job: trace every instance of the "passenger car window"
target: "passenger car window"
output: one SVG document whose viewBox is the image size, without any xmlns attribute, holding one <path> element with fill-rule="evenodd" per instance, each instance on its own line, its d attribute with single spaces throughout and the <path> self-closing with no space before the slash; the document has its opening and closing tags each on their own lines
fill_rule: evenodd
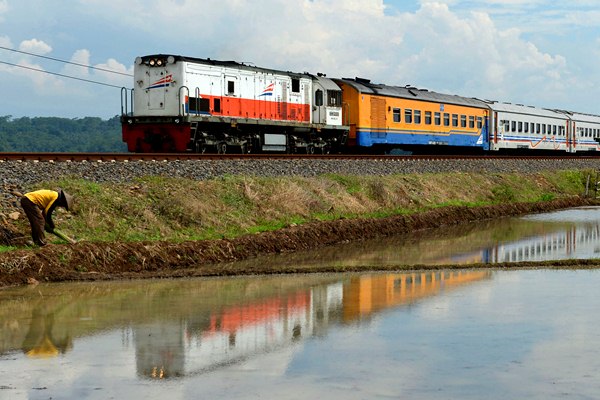
<svg viewBox="0 0 600 400">
<path fill-rule="evenodd" d="M 421 122 L 421 111 L 419 110 L 415 110 L 414 113 L 414 123 L 416 124 L 420 124 Z"/>
</svg>

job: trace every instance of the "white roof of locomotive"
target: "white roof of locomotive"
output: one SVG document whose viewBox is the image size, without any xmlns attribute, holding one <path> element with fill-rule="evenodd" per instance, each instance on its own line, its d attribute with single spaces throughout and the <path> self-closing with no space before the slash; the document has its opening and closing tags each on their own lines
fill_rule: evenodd
<svg viewBox="0 0 600 400">
<path fill-rule="evenodd" d="M 206 59 L 167 54 L 157 54 L 153 55 L 148 55 L 140 57 L 143 64 L 152 59 L 160 58 L 166 60 L 170 57 L 173 57 L 175 63 L 180 62 L 185 62 L 199 64 L 232 68 L 265 73 L 278 74 L 296 77 L 314 78 L 313 76 L 307 73 L 299 73 L 272 69 L 253 66 L 246 63 L 233 61 L 225 61 L 213 60 L 209 58 Z"/>
</svg>

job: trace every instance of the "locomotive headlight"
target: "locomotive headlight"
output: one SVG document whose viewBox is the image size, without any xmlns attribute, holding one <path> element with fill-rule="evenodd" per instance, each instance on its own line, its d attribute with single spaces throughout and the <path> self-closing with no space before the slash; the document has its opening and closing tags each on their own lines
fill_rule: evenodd
<svg viewBox="0 0 600 400">
<path fill-rule="evenodd" d="M 162 66 L 163 62 L 161 59 L 158 59 L 156 63 L 158 67 L 159 66 Z"/>
<path fill-rule="evenodd" d="M 153 59 L 152 58 L 149 62 L 150 67 L 151 66 L 154 66 L 155 64 L 155 60 Z"/>
</svg>

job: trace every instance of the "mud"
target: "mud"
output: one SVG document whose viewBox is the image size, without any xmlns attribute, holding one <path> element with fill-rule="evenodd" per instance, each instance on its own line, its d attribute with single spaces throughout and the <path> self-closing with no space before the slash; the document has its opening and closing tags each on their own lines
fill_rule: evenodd
<svg viewBox="0 0 600 400">
<path fill-rule="evenodd" d="M 572 207 L 599 204 L 595 200 L 573 197 L 548 202 L 534 203 L 519 203 L 480 207 L 447 207 L 410 215 L 404 215 L 381 219 L 345 219 L 292 226 L 276 231 L 244 236 L 234 239 L 174 243 L 170 242 L 98 243 L 85 242 L 60 245 L 50 244 L 42 248 L 9 251 L 0 254 L 0 287 L 45 282 L 147 278 L 156 278 L 311 272 L 342 272 L 376 270 L 393 270 L 435 268 L 464 268 L 464 266 L 363 266 L 347 267 L 325 266 L 308 270 L 292 266 L 273 267 L 248 263 L 242 266 L 227 263 L 247 259 L 263 254 L 290 252 L 305 250 L 352 241 L 390 236 L 413 231 L 480 220 L 545 212 Z M 600 260 L 568 260 L 542 263 L 521 263 L 519 267 L 600 267 Z M 9 244 L 18 237 L 23 238 L 23 233 L 14 232 L 0 225 L 0 243 Z M 497 268 L 517 266 L 513 264 L 496 264 L 472 266 Z"/>
</svg>

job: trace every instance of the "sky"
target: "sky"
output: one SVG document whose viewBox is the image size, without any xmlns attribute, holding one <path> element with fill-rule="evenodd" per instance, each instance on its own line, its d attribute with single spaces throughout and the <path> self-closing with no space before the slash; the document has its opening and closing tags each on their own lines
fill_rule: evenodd
<svg viewBox="0 0 600 400">
<path fill-rule="evenodd" d="M 411 85 L 439 92 L 499 101 L 599 114 L 600 64 L 600 0 L 573 0 L 562 2 L 547 0 L 130 0 L 0 0 L 0 116 L 24 117 L 51 116 L 73 118 L 91 116 L 109 118 L 121 113 L 121 87 L 133 87 L 133 64 L 136 57 L 159 53 L 244 62 L 263 67 L 297 72 L 326 73 L 328 77 L 360 77 L 391 85 Z M 53 58 L 95 68 L 63 63 Z M 69 79 L 59 74 L 86 80 Z"/>
</svg>

